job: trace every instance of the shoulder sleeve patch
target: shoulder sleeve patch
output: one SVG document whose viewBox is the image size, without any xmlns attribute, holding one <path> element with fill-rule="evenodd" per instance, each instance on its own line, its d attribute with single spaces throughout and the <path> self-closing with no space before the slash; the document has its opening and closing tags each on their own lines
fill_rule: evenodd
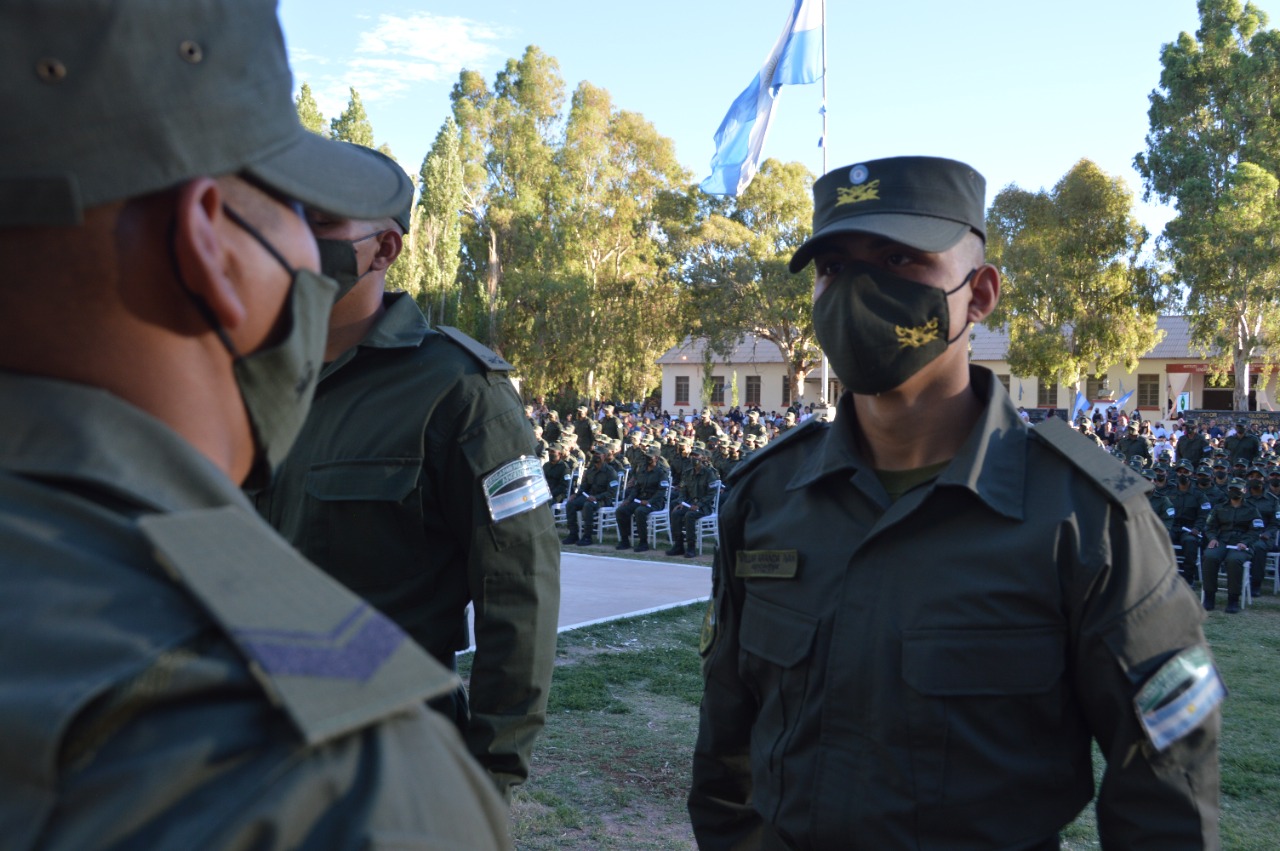
<svg viewBox="0 0 1280 851">
<path fill-rule="evenodd" d="M 830 427 L 831 423 L 819 421 L 816 417 L 812 417 L 799 425 L 783 433 L 760 449 L 755 450 L 751 456 L 738 462 L 724 479 L 728 483 L 738 480 L 748 470 L 759 464 L 762 458 L 768 457 L 778 446 L 801 439 L 801 435 L 815 436 Z"/>
<path fill-rule="evenodd" d="M 506 372 L 513 371 L 515 367 L 497 354 L 455 327 L 439 325 L 435 329 L 444 335 L 467 351 L 489 370 Z"/>
<path fill-rule="evenodd" d="M 1096 483 L 1113 502 L 1123 503 L 1137 494 L 1146 494 L 1152 487 L 1151 483 L 1084 438 L 1058 417 L 1050 417 L 1030 430 L 1031 435 L 1066 460 Z"/>
<path fill-rule="evenodd" d="M 239 508 L 230 507 L 147 516 L 138 524 L 155 549 L 158 560 L 200 603 L 235 644 L 271 700 L 286 712 L 305 741 L 312 745 L 371 724 L 391 714 L 457 687 L 459 680 L 412 642 L 397 626 L 305 560 L 263 522 Z"/>
</svg>

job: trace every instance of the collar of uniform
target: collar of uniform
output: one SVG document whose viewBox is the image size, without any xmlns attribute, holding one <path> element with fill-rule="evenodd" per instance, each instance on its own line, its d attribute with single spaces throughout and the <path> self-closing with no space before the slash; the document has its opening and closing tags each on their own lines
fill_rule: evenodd
<svg viewBox="0 0 1280 851">
<path fill-rule="evenodd" d="M 225 475 L 169 426 L 104 390 L 85 385 L 0 371 L 0 408 L 6 411 L 5 429 L 0 434 L 0 469 L 21 475 L 85 482 L 136 503 L 162 511 L 178 511 L 234 504 L 252 512 L 252 505 Z"/>
<path fill-rule="evenodd" d="M 428 324 L 418 305 L 408 293 L 396 292 L 384 294 L 385 312 L 360 345 L 364 347 L 381 348 L 407 348 L 419 346 L 429 330 Z"/>
<path fill-rule="evenodd" d="M 939 476 L 938 483 L 968 488 L 997 512 L 1017 521 L 1023 518 L 1023 496 L 1026 480 L 1026 451 L 1027 431 L 1006 391 L 990 370 L 970 364 L 970 377 L 973 390 L 984 403 L 983 413 L 952 463 Z M 984 463 L 989 455 L 994 463 Z"/>
<path fill-rule="evenodd" d="M 331 362 L 324 365 L 320 375 L 321 382 L 355 358 L 360 348 L 390 349 L 399 348 L 417 348 L 429 330 L 428 323 L 413 298 L 403 291 L 383 295 L 385 311 L 359 345 L 345 351 Z"/>
<path fill-rule="evenodd" d="M 983 412 L 970 435 L 950 465 L 939 475 L 937 483 L 963 487 L 970 490 L 995 511 L 1013 519 L 1021 520 L 1026 461 L 1025 454 L 1027 433 L 1007 393 L 989 370 L 971 364 L 970 375 L 974 391 L 985 403 Z M 857 420 L 851 393 L 844 393 L 838 402 L 835 423 L 828 427 L 819 446 L 800 463 L 787 485 L 789 490 L 803 488 L 826 476 L 846 470 L 870 474 L 874 473 L 859 453 L 849 424 Z M 983 463 L 989 454 L 997 457 L 996 463 Z"/>
</svg>

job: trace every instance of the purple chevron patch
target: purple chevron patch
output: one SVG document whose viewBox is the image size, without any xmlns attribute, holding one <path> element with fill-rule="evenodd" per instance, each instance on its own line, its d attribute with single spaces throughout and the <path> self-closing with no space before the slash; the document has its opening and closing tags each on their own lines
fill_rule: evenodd
<svg viewBox="0 0 1280 851">
<path fill-rule="evenodd" d="M 325 632 L 257 629 L 233 631 L 240 646 L 269 674 L 283 676 L 305 676 L 364 681 L 370 678 L 405 640 L 406 636 L 398 627 L 377 611 L 365 604 L 356 608 L 334 628 Z"/>
</svg>

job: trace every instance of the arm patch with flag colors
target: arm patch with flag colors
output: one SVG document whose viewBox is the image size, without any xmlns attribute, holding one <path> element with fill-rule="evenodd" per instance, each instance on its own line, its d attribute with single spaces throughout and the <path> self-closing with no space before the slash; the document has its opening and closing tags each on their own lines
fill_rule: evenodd
<svg viewBox="0 0 1280 851">
<path fill-rule="evenodd" d="M 1148 738 L 1157 751 L 1163 751 L 1201 725 L 1226 696 L 1226 690 L 1205 646 L 1195 646 L 1181 652 L 1164 664 L 1143 686 L 1133 700 L 1140 722 Z"/>
</svg>

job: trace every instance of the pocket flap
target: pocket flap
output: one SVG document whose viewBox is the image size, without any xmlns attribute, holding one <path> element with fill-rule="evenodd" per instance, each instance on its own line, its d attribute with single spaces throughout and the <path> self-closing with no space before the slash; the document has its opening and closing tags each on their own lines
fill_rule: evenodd
<svg viewBox="0 0 1280 851">
<path fill-rule="evenodd" d="M 1045 693 L 1060 679 L 1065 667 L 1065 631 L 1055 627 L 985 630 L 953 629 L 910 630 L 903 633 L 903 680 L 919 693 L 934 696 L 1036 694 Z"/>
<path fill-rule="evenodd" d="M 328 501 L 349 501 L 354 500 L 377 501 L 401 501 L 416 487 L 421 466 L 417 459 L 387 459 L 383 458 L 329 463 L 312 469 L 306 475 L 306 491 L 313 498 Z"/>
<path fill-rule="evenodd" d="M 814 617 L 779 606 L 749 594 L 745 600 L 743 613 L 739 630 L 739 643 L 743 649 L 774 664 L 789 668 L 801 662 L 810 654 L 819 621 Z"/>
</svg>

